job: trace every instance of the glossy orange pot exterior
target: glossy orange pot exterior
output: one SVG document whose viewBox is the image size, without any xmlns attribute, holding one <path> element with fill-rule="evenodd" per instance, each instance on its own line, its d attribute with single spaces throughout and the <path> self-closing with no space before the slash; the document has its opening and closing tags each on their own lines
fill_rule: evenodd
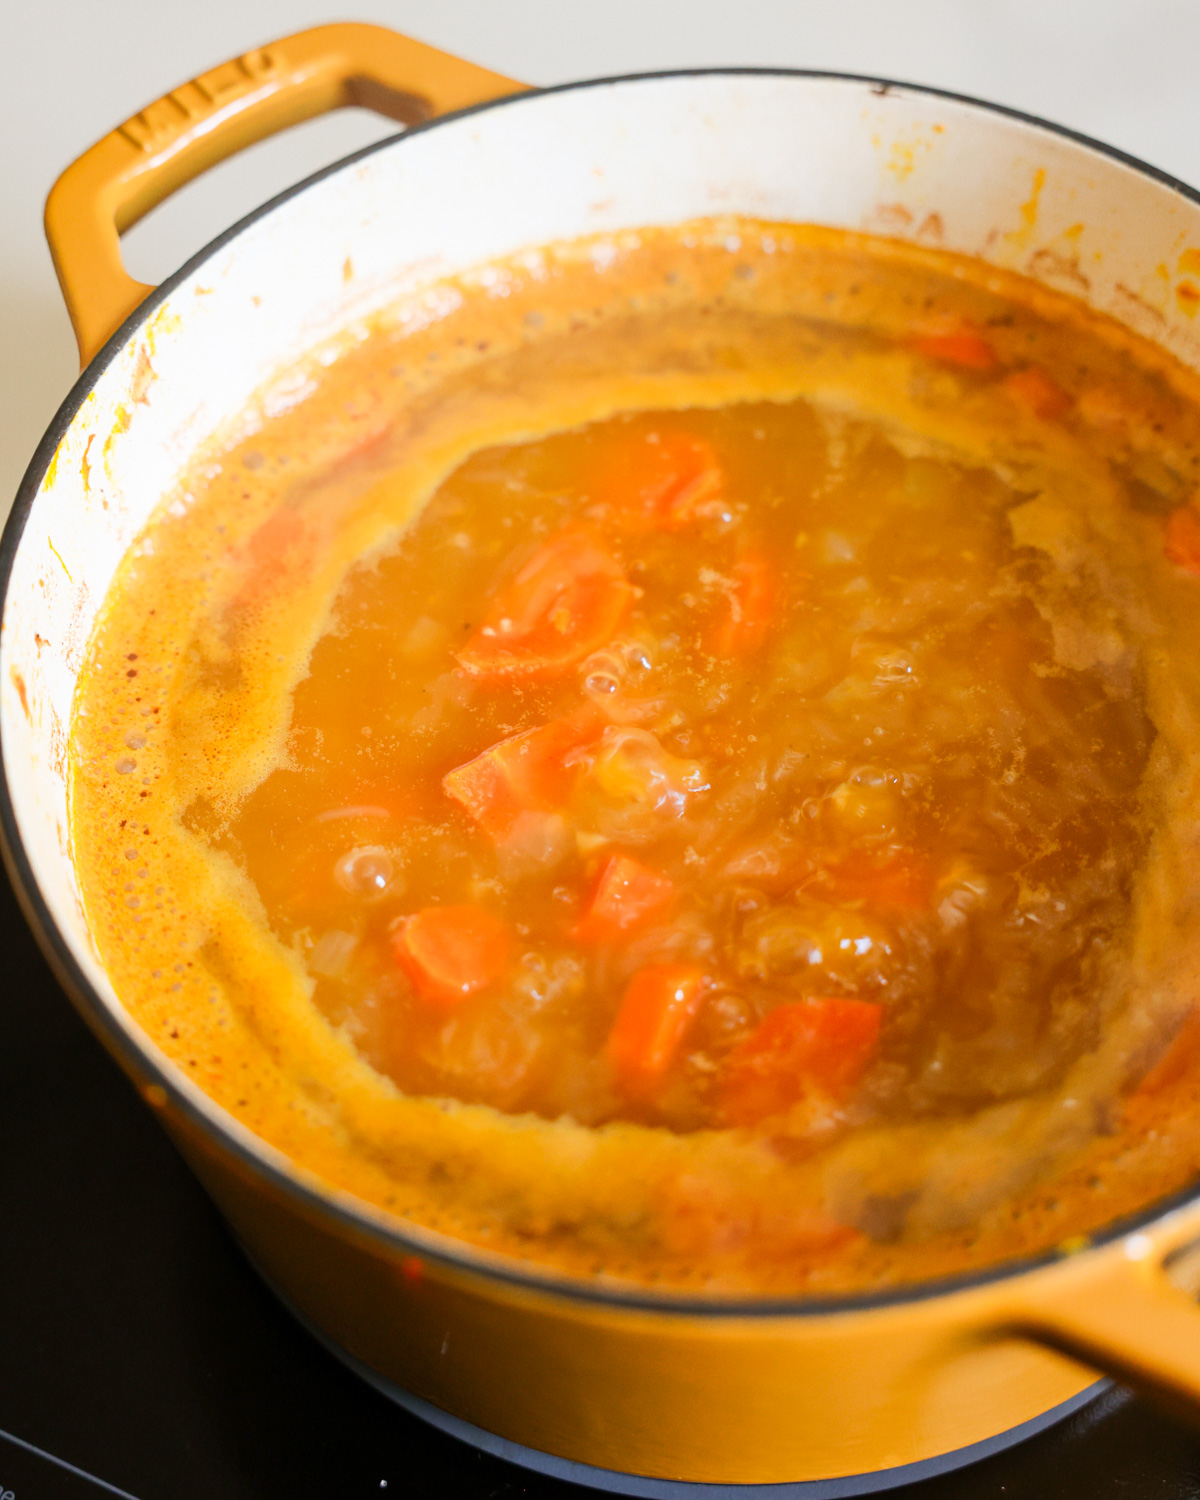
<svg viewBox="0 0 1200 1500">
<path fill-rule="evenodd" d="M 1049 1346 L 1048 1339 L 1080 1351 L 1088 1344 L 1100 1365 L 1191 1396 L 1200 1380 L 1200 1351 L 1192 1334 L 1196 1313 L 1128 1239 L 1021 1275 L 930 1295 L 806 1310 L 663 1308 L 507 1279 L 493 1267 L 395 1251 L 263 1191 L 261 1182 L 241 1175 L 205 1141 L 189 1141 L 176 1127 L 175 1138 L 262 1272 L 333 1343 L 395 1385 L 493 1434 L 583 1464 L 647 1476 L 729 1483 L 765 1483 L 858 1475 L 920 1463 L 987 1440 L 1031 1421 L 1095 1385 L 1097 1369 Z M 1194 1213 L 1161 1232 L 1154 1249 L 1200 1230 Z"/>
</svg>

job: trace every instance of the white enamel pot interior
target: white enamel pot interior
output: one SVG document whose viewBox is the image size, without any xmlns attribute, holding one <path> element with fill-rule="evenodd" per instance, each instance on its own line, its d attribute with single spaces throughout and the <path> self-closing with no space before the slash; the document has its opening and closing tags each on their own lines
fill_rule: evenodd
<svg viewBox="0 0 1200 1500">
<path fill-rule="evenodd" d="M 1048 126 L 971 101 L 897 85 L 824 75 L 739 71 L 632 78 L 517 96 L 427 125 L 348 160 L 267 206 L 196 257 L 132 315 L 81 377 L 35 456 L 3 538 L 0 715 L 5 791 L 0 813 L 10 870 L 45 948 L 85 1015 L 154 1102 L 167 1108 L 194 1161 L 233 1163 L 248 1195 L 392 1256 L 414 1246 L 450 1266 L 472 1260 L 416 1231 L 411 1236 L 289 1174 L 279 1156 L 220 1111 L 146 1039 L 122 1010 L 87 930 L 71 855 L 67 785 L 68 734 L 77 675 L 114 571 L 200 443 L 236 417 L 255 391 L 339 331 L 360 326 L 394 297 L 459 270 L 545 242 L 721 213 L 853 228 L 972 255 L 1078 297 L 1200 368 L 1200 331 L 1189 317 L 1196 299 L 1178 295 L 1180 255 L 1200 242 L 1200 208 L 1190 191 L 1140 165 Z M 896 1450 L 896 1463 L 943 1450 L 944 1433 Z M 253 1215 L 225 1194 L 222 1206 L 247 1237 Z M 296 1282 L 289 1291 L 320 1320 Z M 1093 1377 L 1076 1369 L 1074 1391 Z M 976 1427 L 963 1441 L 990 1436 Z"/>
</svg>

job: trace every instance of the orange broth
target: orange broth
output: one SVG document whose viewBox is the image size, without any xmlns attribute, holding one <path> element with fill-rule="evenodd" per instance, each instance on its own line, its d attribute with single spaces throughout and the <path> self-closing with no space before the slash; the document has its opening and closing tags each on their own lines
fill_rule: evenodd
<svg viewBox="0 0 1200 1500">
<path fill-rule="evenodd" d="M 1195 909 L 1200 674 L 1188 645 L 1200 627 L 1200 414 L 1195 377 L 1122 329 L 1030 283 L 948 256 L 805 226 L 715 221 L 545 249 L 425 293 L 326 355 L 290 406 L 270 390 L 165 501 L 112 587 L 79 686 L 72 742 L 75 853 L 94 938 L 121 998 L 158 1044 L 218 1100 L 305 1170 L 423 1226 L 569 1272 L 716 1290 L 839 1291 L 966 1269 L 1075 1238 L 1189 1180 L 1200 1167 L 1190 1018 L 1200 938 Z"/>
</svg>

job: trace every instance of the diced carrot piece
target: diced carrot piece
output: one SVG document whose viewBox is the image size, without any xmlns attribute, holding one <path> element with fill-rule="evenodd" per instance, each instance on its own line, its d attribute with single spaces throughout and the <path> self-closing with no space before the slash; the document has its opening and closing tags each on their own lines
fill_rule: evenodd
<svg viewBox="0 0 1200 1500">
<path fill-rule="evenodd" d="M 498 842 L 507 836 L 521 812 L 557 809 L 565 804 L 581 768 L 563 764 L 569 753 L 596 738 L 597 726 L 582 717 L 578 722 L 558 721 L 508 737 L 447 774 L 441 783 L 446 794 L 461 804 L 480 827 Z"/>
<path fill-rule="evenodd" d="M 673 882 L 627 855 L 616 853 L 607 860 L 601 872 L 587 911 L 572 933 L 576 940 L 585 943 L 602 943 L 615 942 L 654 917 L 664 913 L 674 901 L 677 892 Z"/>
<path fill-rule="evenodd" d="M 775 568 L 763 552 L 753 551 L 744 555 L 733 567 L 733 583 L 709 642 L 712 654 L 723 657 L 746 656 L 762 648 L 774 620 L 778 586 Z"/>
<path fill-rule="evenodd" d="M 749 1125 L 785 1110 L 812 1091 L 841 1098 L 856 1084 L 876 1049 L 882 1014 L 881 1006 L 853 999 L 827 997 L 782 1004 L 769 1013 L 750 1036 L 737 1046 L 729 1056 L 721 1086 L 721 1102 L 725 1118 L 734 1125 Z"/>
<path fill-rule="evenodd" d="M 591 488 L 596 499 L 627 525 L 672 531 L 692 523 L 721 495 L 725 483 L 721 466 L 709 442 L 684 431 L 656 431 L 630 438 L 608 453 Z"/>
<path fill-rule="evenodd" d="M 526 791 L 526 781 L 540 781 L 539 740 L 545 731 L 534 728 L 501 741 L 472 760 L 448 772 L 441 781 L 445 793 L 460 804 L 483 831 L 499 842 L 506 836 L 521 812 L 538 800 Z"/>
<path fill-rule="evenodd" d="M 918 336 L 911 341 L 911 347 L 917 352 L 937 361 L 982 373 L 994 370 L 999 362 L 993 346 L 978 333 L 965 329 Z"/>
<path fill-rule="evenodd" d="M 506 967 L 510 940 L 505 925 L 491 913 L 474 905 L 428 907 L 405 918 L 393 935 L 396 958 L 421 997 L 439 1008 L 450 1008 L 495 981 Z"/>
<path fill-rule="evenodd" d="M 1200 575 L 1200 515 L 1190 503 L 1176 509 L 1167 520 L 1164 537 L 1164 551 L 1169 560 L 1191 573 Z"/>
<path fill-rule="evenodd" d="M 1066 414 L 1074 404 L 1072 397 L 1066 392 L 1040 367 L 1030 366 L 1013 372 L 1005 378 L 1003 385 L 1006 392 L 1016 404 L 1036 417 L 1045 420 L 1056 420 Z"/>
<path fill-rule="evenodd" d="M 649 966 L 638 971 L 629 982 L 607 1042 L 607 1055 L 620 1085 L 630 1092 L 644 1092 L 661 1078 L 672 1063 L 703 998 L 705 983 L 704 971 L 690 965 L 668 964 Z"/>
<path fill-rule="evenodd" d="M 1135 1091 L 1136 1095 L 1147 1096 L 1161 1092 L 1178 1083 L 1200 1058 L 1200 1009 L 1186 1020 L 1162 1057 L 1141 1079 Z"/>
<path fill-rule="evenodd" d="M 610 640 L 635 594 L 621 568 L 597 536 L 584 526 L 570 526 L 546 543 L 519 570 L 492 603 L 483 622 L 456 656 L 462 668 L 474 677 L 501 678 L 552 675 L 564 671 Z"/>
</svg>

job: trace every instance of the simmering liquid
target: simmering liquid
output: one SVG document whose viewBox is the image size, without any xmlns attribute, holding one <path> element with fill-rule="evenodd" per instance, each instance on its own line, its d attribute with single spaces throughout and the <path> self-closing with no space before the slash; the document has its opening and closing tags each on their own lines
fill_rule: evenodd
<svg viewBox="0 0 1200 1500">
<path fill-rule="evenodd" d="M 286 411 L 266 392 L 250 438 L 205 456 L 120 572 L 81 679 L 73 737 L 75 849 L 97 944 L 133 1014 L 204 1087 L 302 1165 L 420 1224 L 576 1272 L 720 1288 L 836 1290 L 963 1269 L 1077 1236 L 1185 1181 L 1200 1165 L 1200 1127 L 1191 1121 L 1196 856 L 1185 830 L 1196 796 L 1200 681 L 1185 644 L 1200 625 L 1199 417 L 1190 376 L 1122 330 L 1042 290 L 952 258 L 826 231 L 739 221 L 549 249 L 398 310 Z"/>
<path fill-rule="evenodd" d="M 1153 732 L 1138 691 L 1114 691 L 1102 664 L 1062 666 L 1034 601 L 1043 569 L 1016 548 L 1008 513 L 1025 500 L 988 473 L 898 451 L 877 428 L 795 403 L 620 417 L 538 443 L 482 451 L 450 477 L 396 550 L 349 575 L 294 701 L 289 757 L 242 803 L 220 842 L 245 863 L 275 933 L 304 956 L 317 1007 L 402 1088 L 590 1123 L 623 1117 L 682 1129 L 753 1120 L 803 1102 L 821 1131 L 853 1100 L 857 1117 L 975 1108 L 1052 1082 L 1096 1037 L 1098 968 L 1125 922 L 1131 877 L 1143 843 L 1135 803 Z M 615 617 L 567 629 L 565 659 L 473 664 L 486 623 L 600 561 Z M 408 957 L 407 918 L 445 908 L 461 909 L 445 940 L 468 942 L 479 911 L 497 948 L 463 963 Z M 634 1058 L 617 1057 L 612 1033 L 631 982 L 662 969 L 657 1013 Z M 622 502 L 661 474 L 707 488 L 683 520 L 651 525 Z M 789 1057 L 807 1029 L 850 1028 L 827 1064 Z M 770 1016 L 791 1021 L 774 1065 L 752 1050 Z"/>
</svg>

